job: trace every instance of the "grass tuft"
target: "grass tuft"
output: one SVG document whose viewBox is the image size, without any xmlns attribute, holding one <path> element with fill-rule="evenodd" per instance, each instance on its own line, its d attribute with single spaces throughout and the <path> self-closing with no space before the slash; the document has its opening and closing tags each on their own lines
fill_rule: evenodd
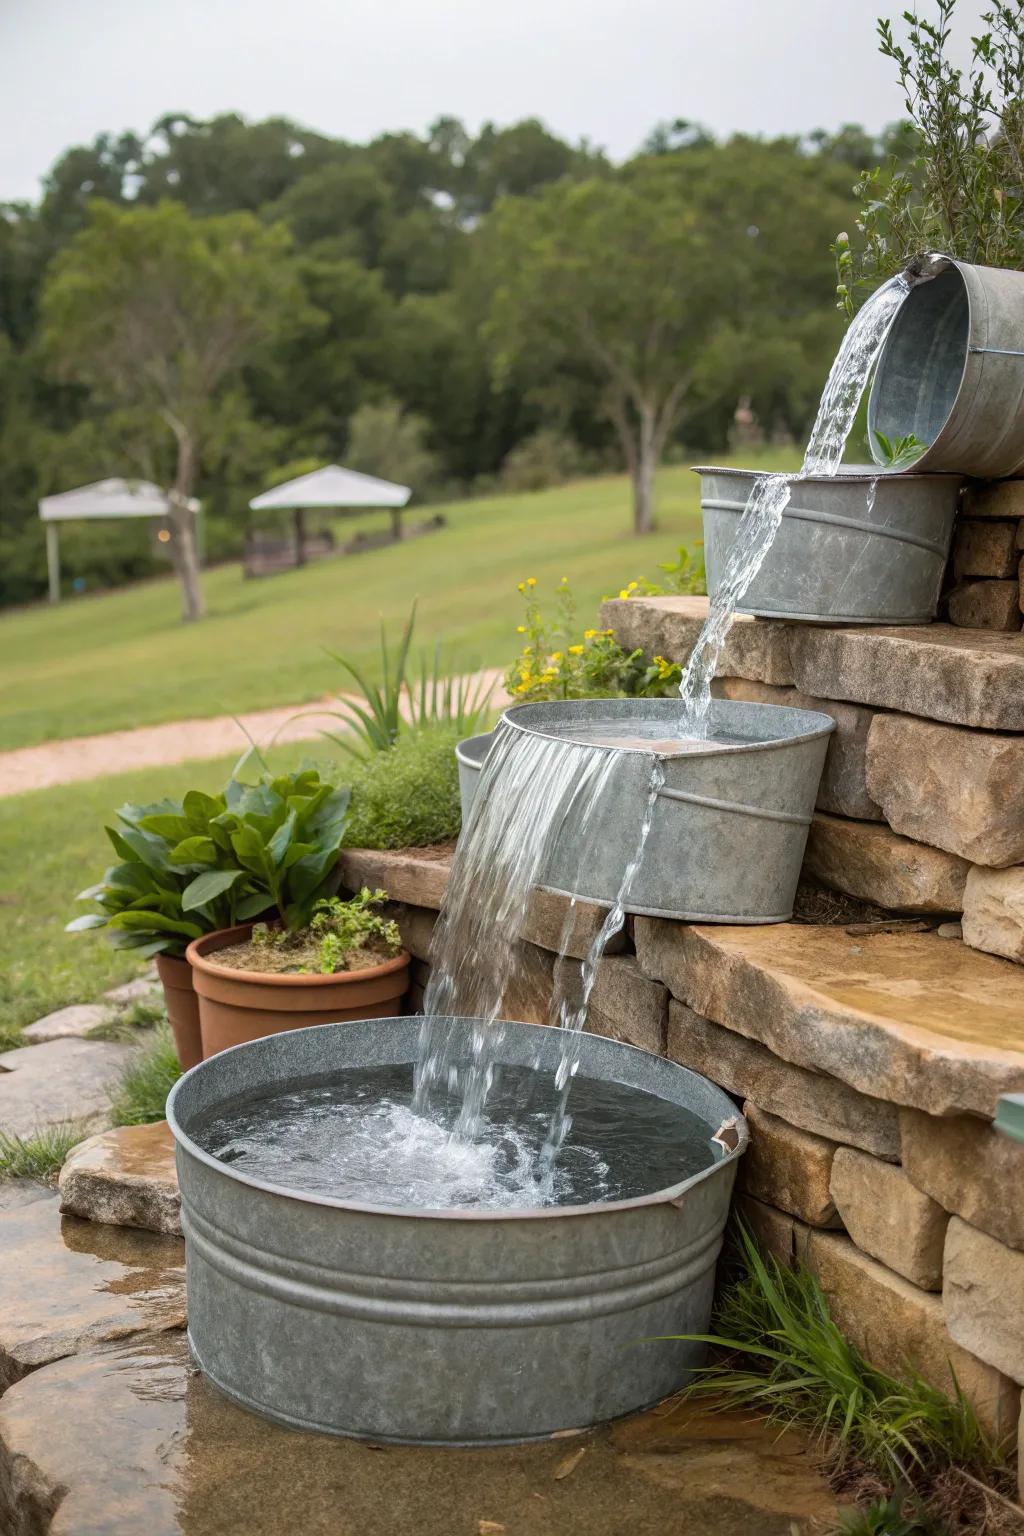
<svg viewBox="0 0 1024 1536">
<path fill-rule="evenodd" d="M 148 1030 L 167 1022 L 166 1010 L 162 1004 L 144 999 L 138 999 L 125 1008 L 119 1010 L 89 1033 L 89 1038 L 119 1041 L 137 1041 L 139 1030 Z"/>
<path fill-rule="evenodd" d="M 111 1123 L 116 1126 L 147 1124 L 164 1118 L 167 1095 L 181 1074 L 171 1031 L 165 1023 L 154 1029 L 152 1038 L 143 1051 L 124 1071 L 111 1108 Z"/>
<path fill-rule="evenodd" d="M 0 1181 L 22 1178 L 52 1180 L 59 1171 L 72 1148 L 83 1140 L 83 1129 L 70 1122 L 42 1130 L 28 1139 L 0 1131 Z"/>
</svg>

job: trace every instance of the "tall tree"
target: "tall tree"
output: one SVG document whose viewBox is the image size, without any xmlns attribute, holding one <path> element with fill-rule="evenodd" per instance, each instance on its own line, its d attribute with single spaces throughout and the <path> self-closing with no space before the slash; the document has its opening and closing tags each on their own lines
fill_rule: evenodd
<svg viewBox="0 0 1024 1536">
<path fill-rule="evenodd" d="M 94 400 L 111 409 L 128 408 L 149 413 L 153 434 L 170 433 L 173 441 L 172 556 L 181 581 L 185 620 L 204 616 L 191 497 L 195 490 L 202 448 L 221 392 L 242 367 L 310 315 L 290 259 L 290 236 L 281 226 L 268 227 L 245 212 L 197 221 L 175 202 L 131 210 L 98 201 L 91 207 L 89 222 L 52 263 L 42 300 L 45 346 L 68 376 L 90 388 Z"/>
<path fill-rule="evenodd" d="M 633 485 L 634 531 L 643 535 L 654 526 L 654 472 L 669 435 L 676 424 L 715 312 L 715 299 L 726 282 L 727 256 L 716 249 L 709 226 L 683 204 L 670 182 L 654 177 L 644 186 L 617 180 L 559 183 L 534 198 L 501 200 L 481 230 L 480 255 L 491 275 L 493 297 L 490 326 L 501 371 L 525 367 L 534 378 L 586 369 L 601 382 L 600 405 L 618 436 Z"/>
</svg>

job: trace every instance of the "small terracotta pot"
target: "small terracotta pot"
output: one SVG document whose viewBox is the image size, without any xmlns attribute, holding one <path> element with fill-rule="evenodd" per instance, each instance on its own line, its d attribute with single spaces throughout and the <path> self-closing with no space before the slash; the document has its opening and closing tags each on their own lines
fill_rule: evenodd
<svg viewBox="0 0 1024 1536">
<path fill-rule="evenodd" d="M 330 974 L 276 974 L 242 970 L 216 964 L 216 951 L 244 942 L 251 934 L 251 924 L 207 934 L 191 942 L 187 951 L 198 999 L 203 1054 L 206 1058 L 228 1047 L 282 1031 L 318 1024 L 390 1016 L 399 1012 L 407 988 L 410 957 L 407 951 L 370 969 Z"/>
<path fill-rule="evenodd" d="M 194 989 L 192 968 L 186 959 L 158 953 L 155 958 L 158 975 L 163 987 L 165 1003 L 179 1062 L 183 1070 L 187 1070 L 202 1060 L 203 1054 L 200 1029 L 199 1002 Z"/>
</svg>

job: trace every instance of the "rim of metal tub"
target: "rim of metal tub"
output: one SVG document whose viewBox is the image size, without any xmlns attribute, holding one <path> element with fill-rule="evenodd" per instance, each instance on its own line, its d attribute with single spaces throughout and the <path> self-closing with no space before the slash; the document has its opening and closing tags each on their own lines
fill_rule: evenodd
<svg viewBox="0 0 1024 1536">
<path fill-rule="evenodd" d="M 523 712 L 546 708 L 544 703 L 525 703 L 508 707 L 500 719 L 521 732 L 567 743 L 596 751 L 626 753 L 670 760 L 689 760 L 718 755 L 730 755 L 786 749 L 832 734 L 836 728 L 836 720 L 820 711 L 812 711 L 789 705 L 755 704 L 758 709 L 781 710 L 822 721 L 821 725 L 789 737 L 772 737 L 765 740 L 729 743 L 710 740 L 700 747 L 688 749 L 685 754 L 659 753 L 650 746 L 632 746 L 576 740 L 562 730 L 545 729 L 515 718 Z M 605 699 L 551 701 L 566 705 L 578 703 L 609 706 L 613 713 L 616 705 L 644 702 L 650 705 L 677 705 L 674 699 L 655 699 L 645 700 L 609 698 Z M 713 704 L 728 704 L 749 701 L 713 700 Z"/>
<path fill-rule="evenodd" d="M 738 1109 L 734 1118 L 726 1118 L 708 1138 L 723 1147 L 723 1154 L 708 1167 L 675 1184 L 650 1193 L 624 1200 L 575 1205 L 511 1208 L 438 1208 L 372 1204 L 293 1188 L 249 1175 L 207 1153 L 190 1137 L 177 1116 L 177 1101 L 189 1079 L 218 1059 L 242 1051 L 250 1051 L 279 1036 L 271 1035 L 231 1047 L 197 1064 L 178 1079 L 167 1098 L 165 1116 L 177 1146 L 215 1172 L 238 1183 L 286 1199 L 330 1208 L 394 1218 L 470 1221 L 515 1221 L 587 1216 L 675 1203 L 744 1152 L 750 1137 L 745 1120 Z M 707 1084 L 712 1081 L 691 1069 L 621 1041 L 613 1042 L 619 1049 L 667 1063 L 676 1070 Z M 543 1031 L 546 1039 L 552 1035 L 574 1036 L 578 1033 L 553 1025 L 540 1025 L 518 1020 L 499 1020 L 496 1024 L 514 1024 L 518 1029 Z M 334 1025 L 315 1025 L 287 1032 L 293 1037 L 327 1028 L 345 1028 L 346 1020 Z M 381 1028 L 393 1023 L 408 1024 L 408 1018 L 374 1019 L 373 1023 Z M 720 1137 L 727 1128 L 733 1129 L 737 1143 L 730 1148 Z M 451 1016 L 448 1023 L 477 1022 L 466 1016 Z"/>
</svg>

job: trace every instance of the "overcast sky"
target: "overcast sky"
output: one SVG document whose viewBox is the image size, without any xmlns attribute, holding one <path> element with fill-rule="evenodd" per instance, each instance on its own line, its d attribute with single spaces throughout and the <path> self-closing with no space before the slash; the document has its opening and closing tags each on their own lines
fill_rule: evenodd
<svg viewBox="0 0 1024 1536">
<path fill-rule="evenodd" d="M 654 122 L 681 116 L 704 123 L 717 132 L 793 133 L 857 120 L 874 130 L 902 113 L 891 63 L 878 56 L 874 33 L 877 10 L 898 16 L 906 1 L 862 0 L 0 0 L 0 200 L 37 197 L 40 178 L 62 150 L 106 130 L 143 129 L 172 109 L 203 117 L 232 109 L 251 117 L 284 115 L 329 134 L 360 142 L 388 129 L 422 130 L 440 114 L 460 116 L 470 128 L 537 115 L 570 140 L 585 137 L 620 159 L 635 151 Z M 959 35 L 969 37 L 985 0 L 960 0 Z"/>
</svg>

